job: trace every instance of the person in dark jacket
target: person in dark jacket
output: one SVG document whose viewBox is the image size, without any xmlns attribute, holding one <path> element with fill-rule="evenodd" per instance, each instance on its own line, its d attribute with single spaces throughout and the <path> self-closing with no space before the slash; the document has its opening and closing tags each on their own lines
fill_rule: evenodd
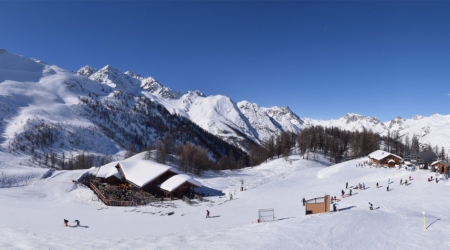
<svg viewBox="0 0 450 250">
<path fill-rule="evenodd" d="M 77 227 L 81 226 L 80 225 L 80 221 L 78 220 L 73 221 L 75 222 Z"/>
<path fill-rule="evenodd" d="M 68 220 L 64 219 L 64 223 L 67 228 L 68 225 L 69 220 L 68 222 Z"/>
<path fill-rule="evenodd" d="M 372 210 L 373 210 L 373 204 L 369 202 L 368 205 L 369 203 L 369 209 Z"/>
<path fill-rule="evenodd" d="M 209 210 L 206 210 L 206 218 L 210 218 L 210 214 Z"/>
<path fill-rule="evenodd" d="M 346 190 L 348 187 L 348 182 L 346 182 Z"/>
<path fill-rule="evenodd" d="M 306 204 L 306 201 L 304 197 L 302 200 L 303 206 L 307 205 Z"/>
<path fill-rule="evenodd" d="M 389 184 L 387 187 L 387 191 L 389 191 Z"/>
</svg>

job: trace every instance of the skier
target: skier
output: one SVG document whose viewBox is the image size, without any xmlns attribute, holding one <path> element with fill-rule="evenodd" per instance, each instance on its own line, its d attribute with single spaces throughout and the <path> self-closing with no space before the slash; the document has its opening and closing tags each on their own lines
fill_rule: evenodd
<svg viewBox="0 0 450 250">
<path fill-rule="evenodd" d="M 349 194 L 351 197 L 352 195 L 352 189 L 350 189 Z"/>
<path fill-rule="evenodd" d="M 364 190 L 365 190 L 365 183 L 362 184 L 364 185 L 362 185 Z"/>
<path fill-rule="evenodd" d="M 369 206 L 370 210 L 373 210 L 373 204 L 369 202 L 370 203 L 368 203 L 370 207 Z"/>
<path fill-rule="evenodd" d="M 389 184 L 387 187 L 387 191 L 389 191 Z"/>
<path fill-rule="evenodd" d="M 390 178 L 388 178 L 388 184 L 390 184 Z"/>
<path fill-rule="evenodd" d="M 379 187 L 379 185 L 377 181 L 376 186 L 378 189 Z"/>
<path fill-rule="evenodd" d="M 78 220 L 73 221 L 76 223 L 76 227 L 79 227 L 80 225 L 80 221 Z"/>
<path fill-rule="evenodd" d="M 341 194 L 342 194 L 342 198 L 344 198 L 345 193 L 342 189 Z"/>
<path fill-rule="evenodd" d="M 409 181 L 411 181 L 411 176 L 409 176 Z"/>
<path fill-rule="evenodd" d="M 233 198 L 232 193 L 230 196 L 230 200 L 234 199 Z"/>
<path fill-rule="evenodd" d="M 438 178 L 436 178 L 436 183 L 438 183 Z"/>
<path fill-rule="evenodd" d="M 303 206 L 305 206 L 306 202 L 305 198 L 302 199 Z"/>
<path fill-rule="evenodd" d="M 68 222 L 68 220 L 64 219 L 64 223 L 67 228 L 68 225 L 69 220 Z"/>
<path fill-rule="evenodd" d="M 409 185 L 408 184 L 408 181 L 406 179 L 405 181 L 405 186 Z"/>
<path fill-rule="evenodd" d="M 206 218 L 210 218 L 210 214 L 209 210 L 206 210 Z"/>
<path fill-rule="evenodd" d="M 402 185 L 402 178 L 400 181 L 400 185 Z"/>
<path fill-rule="evenodd" d="M 336 212 L 337 212 L 336 204 L 333 204 L 333 211 Z"/>
<path fill-rule="evenodd" d="M 346 182 L 346 190 L 348 187 L 348 182 Z"/>
</svg>

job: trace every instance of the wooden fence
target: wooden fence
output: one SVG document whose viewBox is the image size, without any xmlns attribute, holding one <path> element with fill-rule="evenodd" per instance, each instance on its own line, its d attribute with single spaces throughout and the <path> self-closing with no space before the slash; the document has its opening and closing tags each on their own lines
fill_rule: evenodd
<svg viewBox="0 0 450 250">
<path fill-rule="evenodd" d="M 135 204 L 134 202 L 130 201 L 121 201 L 109 200 L 97 189 L 93 183 L 89 182 L 84 184 L 91 188 L 104 203 L 109 206 L 134 206 Z"/>
</svg>

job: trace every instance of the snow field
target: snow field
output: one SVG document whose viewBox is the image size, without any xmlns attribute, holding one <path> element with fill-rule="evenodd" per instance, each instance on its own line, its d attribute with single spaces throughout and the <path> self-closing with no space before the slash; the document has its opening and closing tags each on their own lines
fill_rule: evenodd
<svg viewBox="0 0 450 250">
<path fill-rule="evenodd" d="M 448 193 L 450 186 L 446 181 L 427 183 L 427 178 L 433 174 L 428 171 L 407 172 L 403 170 L 365 167 L 356 169 L 355 164 L 368 160 L 363 158 L 327 167 L 325 163 L 304 160 L 293 155 L 291 164 L 283 159 L 276 159 L 257 167 L 234 171 L 208 172 L 196 179 L 208 188 L 223 191 L 227 196 L 206 197 L 206 202 L 195 202 L 190 206 L 180 201 L 162 205 L 157 203 L 143 207 L 108 207 L 97 201 L 92 201 L 93 194 L 89 189 L 81 187 L 74 189 L 71 180 L 80 176 L 84 171 L 60 171 L 45 179 L 38 179 L 26 186 L 0 189 L 0 236 L 0 249 L 174 249 L 298 249 L 430 249 L 448 249 L 450 242 L 448 235 L 450 227 L 448 211 Z M 353 190 L 353 196 L 342 199 L 338 206 L 339 212 L 305 216 L 301 201 L 303 197 L 308 199 L 328 194 L 339 197 L 347 182 L 352 186 L 365 182 L 366 190 Z M 276 217 L 274 222 L 256 223 L 258 212 L 260 208 L 274 208 Z M 86 228 L 63 227 L 63 218 L 70 220 L 69 225 L 74 225 L 73 221 L 78 218 Z M 398 180 L 413 177 L 410 186 L 400 185 Z M 423 229 L 422 210 L 427 213 L 427 230 Z M 238 192 L 242 178 L 247 191 Z M 392 191 L 386 191 L 388 177 L 394 182 L 390 184 Z M 212 219 L 205 219 L 206 209 L 210 210 Z M 228 193 L 236 190 L 234 197 L 230 202 Z M 368 202 L 374 205 L 375 210 L 370 212 Z M 376 181 L 383 187 L 376 189 Z M 168 216 L 173 211 L 174 215 Z"/>
</svg>

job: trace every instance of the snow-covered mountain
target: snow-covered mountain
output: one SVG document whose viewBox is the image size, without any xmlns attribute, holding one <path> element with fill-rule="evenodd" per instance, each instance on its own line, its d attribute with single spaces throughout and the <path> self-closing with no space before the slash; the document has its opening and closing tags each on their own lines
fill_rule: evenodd
<svg viewBox="0 0 450 250">
<path fill-rule="evenodd" d="M 173 131 L 189 121 L 197 126 L 229 143 L 247 151 L 252 144 L 259 144 L 272 135 L 277 135 L 284 131 L 299 134 L 304 127 L 315 125 L 333 126 L 349 130 L 360 130 L 364 128 L 382 134 L 397 131 L 400 136 L 418 136 L 420 142 L 450 148 L 450 117 L 436 114 L 429 117 L 416 116 L 410 120 L 399 117 L 383 123 L 377 117 L 368 117 L 356 114 L 348 114 L 339 119 L 325 121 L 299 117 L 287 107 L 264 108 L 255 103 L 245 101 L 235 102 L 228 97 L 221 95 L 206 96 L 199 91 L 190 91 L 184 94 L 163 85 L 152 77 L 144 77 L 129 71 L 123 72 L 109 65 L 97 70 L 87 65 L 75 73 L 41 61 L 13 54 L 0 49 L 0 128 L 3 132 L 0 141 L 3 151 L 12 152 L 22 151 L 32 155 L 36 148 L 62 148 L 75 154 L 86 151 L 109 155 L 118 153 L 132 144 L 142 148 L 160 138 L 162 130 Z M 197 129 L 191 128 L 190 133 L 199 133 Z"/>
<path fill-rule="evenodd" d="M 130 72 L 122 73 L 109 65 L 99 70 L 84 66 L 77 74 L 53 65 L 49 65 L 41 61 L 17 55 L 1 50 L 0 57 L 0 129 L 3 133 L 0 137 L 0 150 L 9 153 L 31 157 L 31 164 L 47 165 L 51 162 L 70 159 L 84 153 L 100 156 L 122 154 L 125 150 L 141 150 L 150 144 L 162 139 L 165 133 L 170 133 L 178 142 L 199 144 L 210 152 L 211 157 L 217 158 L 233 149 L 235 155 L 242 155 L 240 151 L 209 133 L 185 117 L 173 115 L 153 99 L 170 100 L 181 97 L 179 93 L 163 86 L 150 76 L 145 78 Z"/>
<path fill-rule="evenodd" d="M 407 135 L 411 140 L 414 135 L 418 137 L 419 141 L 422 145 L 429 145 L 443 147 L 450 150 L 450 115 L 446 115 L 434 114 L 429 117 L 425 117 L 417 115 L 410 119 L 406 119 L 401 117 L 397 117 L 387 122 L 381 122 L 378 118 L 374 117 L 363 116 L 358 114 L 354 114 L 348 113 L 344 117 L 334 120 L 317 120 L 305 118 L 305 122 L 309 125 L 320 125 L 326 127 L 338 127 L 342 129 L 353 131 L 371 130 L 382 135 L 386 135 L 396 133 L 402 138 L 406 138 Z"/>
<path fill-rule="evenodd" d="M 282 108 L 277 107 L 269 108 L 263 108 L 245 101 L 237 103 L 227 97 L 222 95 L 206 96 L 199 91 L 190 91 L 183 95 L 176 91 L 164 86 L 151 77 L 142 77 L 137 74 L 128 71 L 123 73 L 109 66 L 107 66 L 99 70 L 95 70 L 88 65 L 78 71 L 79 75 L 86 76 L 92 80 L 115 89 L 121 89 L 134 94 L 141 93 L 152 100 L 164 106 L 170 113 L 183 116 L 189 119 L 207 131 L 218 136 L 228 142 L 239 146 L 244 149 L 247 149 L 251 141 L 258 144 L 272 135 L 278 135 L 283 131 L 296 133 L 298 134 L 304 126 L 304 121 L 292 112 L 288 107 Z"/>
</svg>

